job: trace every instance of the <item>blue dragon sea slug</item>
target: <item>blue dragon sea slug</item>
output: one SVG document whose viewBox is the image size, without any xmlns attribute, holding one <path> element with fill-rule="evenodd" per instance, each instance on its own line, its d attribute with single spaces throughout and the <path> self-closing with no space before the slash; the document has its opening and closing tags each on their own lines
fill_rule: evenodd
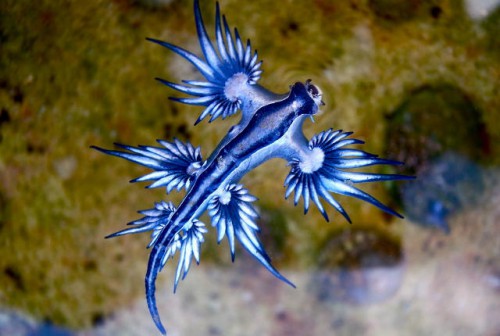
<svg viewBox="0 0 500 336">
<path fill-rule="evenodd" d="M 327 221 L 328 217 L 320 199 L 331 205 L 349 221 L 349 216 L 340 204 L 332 197 L 331 193 L 346 195 L 366 201 L 395 216 L 401 216 L 368 194 L 355 187 L 356 183 L 409 179 L 402 175 L 353 172 L 348 169 L 373 165 L 400 164 L 348 146 L 364 142 L 350 137 L 350 132 L 326 130 L 308 140 L 301 129 L 305 120 L 313 117 L 323 104 L 321 90 L 310 81 L 294 83 L 287 94 L 276 94 L 257 84 L 261 74 L 257 53 L 252 51 L 249 40 L 245 46 L 236 29 L 232 32 L 216 4 L 215 27 L 215 44 L 210 40 L 200 14 L 199 1 L 194 0 L 194 11 L 196 26 L 203 57 L 199 57 L 184 49 L 163 41 L 147 39 L 178 54 L 194 65 L 206 80 L 183 80 L 181 85 L 158 78 L 164 84 L 191 97 L 170 99 L 186 104 L 206 106 L 195 124 L 208 117 L 211 122 L 219 117 L 225 118 L 241 111 L 241 120 L 231 128 L 207 160 L 201 158 L 200 149 L 176 139 L 172 142 L 158 140 L 159 146 L 143 146 L 135 147 L 117 144 L 122 150 L 110 150 L 92 147 L 107 154 L 119 157 L 150 168 L 152 172 L 137 178 L 133 182 L 152 181 L 148 188 L 165 187 L 166 191 L 186 189 L 186 193 L 181 203 L 176 207 L 170 202 L 160 201 L 151 209 L 140 211 L 144 217 L 130 223 L 131 227 L 113 234 L 107 237 L 151 231 L 150 253 L 145 280 L 147 304 L 153 320 L 162 334 L 166 334 L 158 313 L 155 297 L 155 280 L 168 259 L 179 253 L 174 283 L 174 292 L 180 279 L 186 277 L 193 258 L 198 263 L 200 259 L 200 246 L 204 241 L 205 225 L 197 219 L 207 211 L 217 232 L 218 243 L 226 236 L 233 261 L 236 240 L 267 269 L 280 280 L 295 286 L 274 268 L 258 237 L 259 228 L 256 224 L 258 213 L 252 203 L 257 199 L 238 182 L 248 172 L 271 158 L 282 158 L 292 167 L 285 181 L 285 198 L 294 193 L 295 205 L 302 196 L 306 213 L 312 200 Z"/>
</svg>

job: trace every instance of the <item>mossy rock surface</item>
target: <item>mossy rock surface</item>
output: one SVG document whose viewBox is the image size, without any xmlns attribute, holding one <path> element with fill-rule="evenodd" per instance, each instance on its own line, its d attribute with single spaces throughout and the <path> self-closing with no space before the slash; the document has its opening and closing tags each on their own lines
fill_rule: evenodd
<svg viewBox="0 0 500 336">
<path fill-rule="evenodd" d="M 6 1 L 0 3 L 0 277 L 0 301 L 2 305 L 24 311 L 38 319 L 73 328 L 88 328 L 143 296 L 143 280 L 148 254 L 148 236 L 104 240 L 103 236 L 123 228 L 124 224 L 139 217 L 137 210 L 151 208 L 153 202 L 167 198 L 177 204 L 183 195 L 173 194 L 166 196 L 162 190 L 144 190 L 141 185 L 130 185 L 126 182 L 145 173 L 144 169 L 100 154 L 88 148 L 93 145 L 111 148 L 113 142 L 152 145 L 157 138 L 189 140 L 196 146 L 201 145 L 205 159 L 237 118 L 192 126 L 201 109 L 172 103 L 166 97 L 176 94 L 154 82 L 154 76 L 173 81 L 196 78 L 193 67 L 166 50 L 145 41 L 145 36 L 166 40 L 198 53 L 191 1 L 154 2 L 116 1 Z M 264 61 L 262 84 L 275 92 L 285 92 L 290 84 L 310 78 L 323 89 L 326 107 L 314 124 L 306 124 L 306 134 L 310 136 L 330 127 L 355 131 L 355 136 L 367 141 L 365 150 L 381 154 L 385 148 L 386 116 L 417 88 L 442 82 L 461 89 L 480 111 L 491 144 L 489 165 L 500 164 L 499 84 L 500 64 L 497 55 L 489 51 L 494 33 L 483 34 L 483 26 L 470 21 L 452 0 L 439 2 L 440 14 L 436 17 L 421 4 L 411 19 L 389 24 L 378 18 L 367 1 L 247 1 L 221 0 L 221 9 L 245 39 L 250 38 Z M 265 243 L 275 247 L 282 264 L 307 269 L 313 254 L 329 234 L 347 225 L 334 210 L 328 210 L 332 223 L 326 224 L 315 208 L 305 218 L 302 209 L 285 200 L 282 184 L 289 168 L 282 162 L 273 161 L 257 169 L 242 181 L 272 215 L 286 222 L 286 230 L 263 230 Z M 395 224 L 370 205 L 346 198 L 339 198 L 355 223 L 383 223 L 392 229 Z M 227 246 L 208 245 L 201 259 L 210 266 L 210 260 L 229 263 Z M 208 31 L 213 32 L 214 1 L 200 1 Z M 388 200 L 387 189 L 378 183 L 364 188 L 382 200 Z"/>
</svg>

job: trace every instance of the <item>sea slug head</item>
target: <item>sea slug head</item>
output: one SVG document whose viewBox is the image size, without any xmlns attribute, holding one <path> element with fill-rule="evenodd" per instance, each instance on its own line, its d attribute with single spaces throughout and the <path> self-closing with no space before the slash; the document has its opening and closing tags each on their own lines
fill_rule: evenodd
<svg viewBox="0 0 500 336">
<path fill-rule="evenodd" d="M 313 80 L 309 79 L 305 81 L 305 86 L 308 93 L 318 107 L 325 105 L 325 104 L 322 99 L 322 92 L 320 88 L 318 86 L 311 84 L 312 81 Z"/>
<path fill-rule="evenodd" d="M 307 80 L 305 83 L 297 82 L 290 87 L 291 91 L 290 98 L 293 99 L 294 109 L 297 116 L 306 115 L 312 116 L 318 113 L 320 105 L 321 106 L 325 104 L 322 100 L 322 92 L 318 86 L 311 84 L 311 80 Z"/>
</svg>

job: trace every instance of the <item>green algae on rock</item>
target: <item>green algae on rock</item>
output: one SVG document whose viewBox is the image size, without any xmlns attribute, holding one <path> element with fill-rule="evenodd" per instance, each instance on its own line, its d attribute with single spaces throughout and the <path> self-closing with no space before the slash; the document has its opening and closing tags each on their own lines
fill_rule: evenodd
<svg viewBox="0 0 500 336">
<path fill-rule="evenodd" d="M 143 171 L 126 165 L 108 165 L 105 160 L 88 151 L 91 143 L 118 142 L 146 143 L 153 133 L 167 138 L 185 133 L 181 125 L 193 125 L 196 109 L 181 107 L 174 111 L 162 87 L 151 83 L 160 70 L 174 77 L 192 74 L 191 68 L 156 50 L 143 39 L 149 36 L 165 37 L 192 44 L 191 1 L 174 1 L 171 5 L 146 8 L 133 1 L 72 1 L 62 6 L 56 1 L 4 1 L 0 2 L 0 105 L 0 192 L 1 196 L 0 269 L 1 304 L 24 311 L 39 319 L 74 328 L 84 328 L 141 298 L 144 241 L 131 239 L 112 247 L 103 237 L 136 214 L 131 210 L 140 202 L 152 202 L 155 197 L 141 192 L 127 193 L 127 186 L 118 184 Z M 383 113 L 393 110 L 410 89 L 439 80 L 461 88 L 483 114 L 492 153 L 485 163 L 497 166 L 500 161 L 499 91 L 498 24 L 498 9 L 481 23 L 482 31 L 461 16 L 453 24 L 437 25 L 454 14 L 452 0 L 434 1 L 442 10 L 438 21 L 422 15 L 426 10 L 396 24 L 375 24 L 367 1 L 290 1 L 283 2 L 225 0 L 223 4 L 232 22 L 249 22 L 242 32 L 253 39 L 261 55 L 266 57 L 264 72 L 278 74 L 277 79 L 266 78 L 266 84 L 282 90 L 282 80 L 298 75 L 306 79 L 305 68 L 316 67 L 318 79 L 328 99 L 328 113 L 318 122 L 321 126 L 363 129 L 361 135 L 381 142 L 371 144 L 373 151 L 382 148 L 384 129 Z M 298 222 L 286 235 L 285 256 L 292 256 L 289 267 L 310 263 L 309 249 L 319 246 L 328 233 L 345 224 L 338 218 L 330 225 L 324 225 L 319 213 L 311 212 L 308 222 L 303 221 L 302 210 L 272 196 L 277 176 L 272 166 L 251 191 L 261 196 L 263 204 L 280 209 L 288 224 Z M 191 142 L 214 147 L 217 139 L 229 127 L 229 123 L 192 136 Z M 68 181 L 63 179 L 52 164 L 67 157 L 73 157 L 78 164 Z M 464 227 L 486 213 L 492 226 L 496 222 L 494 201 L 469 217 Z M 368 221 L 378 213 L 354 204 L 345 204 L 349 212 Z M 496 236 L 494 226 L 477 244 L 486 256 L 494 244 L 483 250 L 483 239 Z M 371 49 L 363 48 L 365 41 L 353 34 L 360 29 L 372 40 Z M 468 228 L 457 247 L 470 243 L 469 237 L 477 228 Z M 212 249 L 220 253 L 220 260 L 229 261 L 226 249 Z M 203 9 L 212 10 L 213 1 L 202 1 Z M 436 328 L 449 326 L 437 317 Z M 369 90 L 355 91 L 365 83 L 370 83 Z M 18 275 L 26 291 L 18 290 Z M 264 5 L 273 15 L 266 15 L 261 9 Z M 106 202 L 116 204 L 111 212 L 107 207 Z M 412 233 L 427 234 L 410 227 Z M 424 328 L 419 318 L 414 325 Z M 110 281 L 117 274 L 121 281 Z M 479 324 L 486 320 L 471 318 Z M 268 30 L 269 25 L 283 28 Z"/>
<path fill-rule="evenodd" d="M 489 140 L 482 119 L 482 113 L 469 97 L 462 90 L 450 85 L 423 86 L 410 93 L 407 99 L 393 112 L 388 115 L 388 125 L 386 133 L 386 152 L 391 158 L 406 162 L 405 166 L 397 167 L 397 171 L 415 174 L 432 159 L 436 158 L 446 152 L 451 151 L 458 153 L 475 160 L 480 160 L 486 157 L 489 151 Z"/>
</svg>

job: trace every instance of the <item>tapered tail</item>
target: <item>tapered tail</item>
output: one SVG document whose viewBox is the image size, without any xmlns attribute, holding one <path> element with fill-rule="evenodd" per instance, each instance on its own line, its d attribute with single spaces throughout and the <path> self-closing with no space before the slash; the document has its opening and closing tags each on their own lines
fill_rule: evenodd
<svg viewBox="0 0 500 336">
<path fill-rule="evenodd" d="M 147 304 L 152 318 L 155 324 L 159 330 L 163 335 L 166 335 L 166 331 L 162 323 L 158 312 L 155 295 L 155 284 L 157 276 L 160 271 L 162 267 L 162 261 L 167 249 L 163 244 L 157 244 L 153 246 L 150 254 L 147 271 L 145 279 L 145 285 Z"/>
<path fill-rule="evenodd" d="M 166 331 L 161 322 L 156 304 L 155 293 L 155 282 L 158 274 L 166 263 L 168 259 L 173 257 L 178 249 L 180 254 L 175 276 L 174 287 L 174 293 L 181 278 L 184 279 L 190 268 L 192 257 L 198 264 L 200 260 L 200 246 L 204 241 L 203 234 L 207 232 L 203 223 L 195 219 L 187 226 L 170 226 L 156 236 L 155 240 L 150 245 L 152 248 L 148 263 L 148 267 L 145 279 L 146 296 L 148 306 L 151 316 L 160 332 L 165 335 Z"/>
<path fill-rule="evenodd" d="M 158 241 L 152 247 L 148 262 L 148 266 L 145 278 L 145 287 L 147 304 L 152 318 L 159 331 L 164 335 L 166 335 L 166 331 L 161 321 L 157 307 L 155 293 L 156 288 L 155 284 L 158 274 L 162 269 L 168 258 L 172 256 L 175 252 L 174 238 L 177 236 L 179 231 L 170 226 L 165 233 L 166 234 L 165 238 Z"/>
</svg>

